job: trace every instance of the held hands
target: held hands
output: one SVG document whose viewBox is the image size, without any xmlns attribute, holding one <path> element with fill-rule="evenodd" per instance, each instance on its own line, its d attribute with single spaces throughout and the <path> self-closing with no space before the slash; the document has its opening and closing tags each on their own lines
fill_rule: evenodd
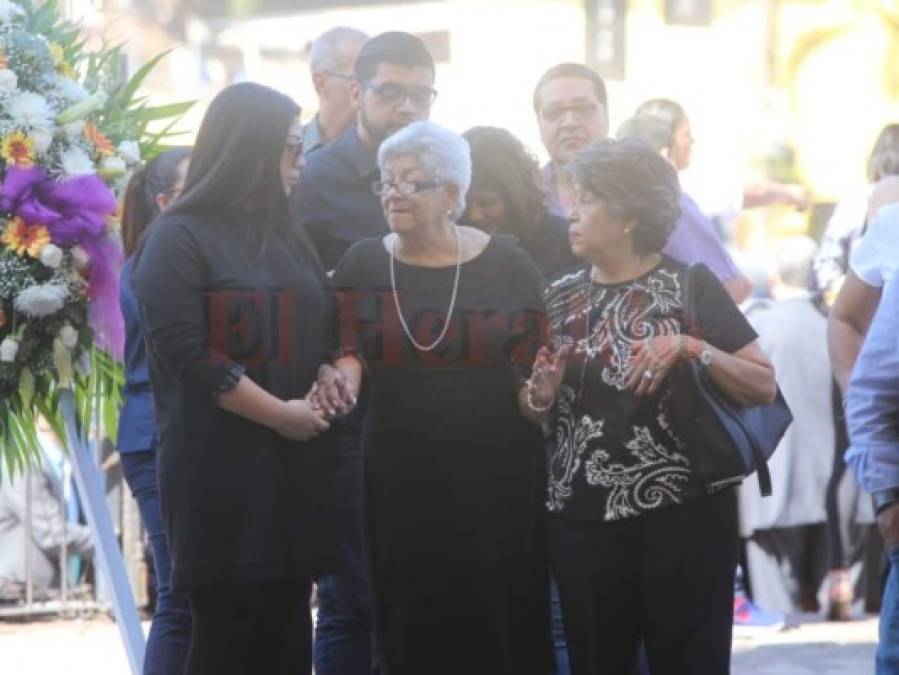
<svg viewBox="0 0 899 675">
<path fill-rule="evenodd" d="M 306 398 L 314 411 L 324 419 L 330 421 L 346 416 L 356 406 L 356 393 L 354 384 L 339 370 L 325 363 L 319 370 L 318 378 Z"/>
<path fill-rule="evenodd" d="M 296 441 L 308 441 L 325 431 L 329 429 L 329 423 L 317 412 L 313 408 L 309 401 L 304 399 L 292 399 L 282 403 L 273 427 L 283 437 Z"/>
<path fill-rule="evenodd" d="M 690 357 L 692 350 L 692 338 L 682 334 L 654 337 L 634 343 L 631 347 L 631 363 L 625 378 L 625 389 L 637 396 L 649 396 L 655 393 L 668 373 L 677 363 Z"/>
<path fill-rule="evenodd" d="M 551 407 L 558 393 L 565 371 L 565 367 L 571 346 L 565 345 L 554 353 L 546 346 L 541 347 L 535 358 L 531 376 L 527 383 L 528 405 L 536 412 L 544 412 Z"/>
</svg>

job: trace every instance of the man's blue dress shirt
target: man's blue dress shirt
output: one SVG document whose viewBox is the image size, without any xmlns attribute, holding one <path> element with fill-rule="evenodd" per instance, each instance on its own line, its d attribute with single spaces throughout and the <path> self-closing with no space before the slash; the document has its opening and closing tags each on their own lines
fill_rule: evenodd
<svg viewBox="0 0 899 675">
<path fill-rule="evenodd" d="M 845 459 L 851 465 L 862 488 L 871 493 L 892 488 L 899 488 L 899 275 L 895 275 L 887 285 L 853 372 L 846 399 L 847 420 L 852 445 Z"/>
</svg>

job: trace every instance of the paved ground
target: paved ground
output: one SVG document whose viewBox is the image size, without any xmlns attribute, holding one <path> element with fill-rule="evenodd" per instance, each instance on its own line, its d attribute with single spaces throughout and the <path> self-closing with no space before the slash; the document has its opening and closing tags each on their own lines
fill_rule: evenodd
<svg viewBox="0 0 899 675">
<path fill-rule="evenodd" d="M 874 675 L 874 657 L 877 640 L 877 620 L 873 618 L 844 623 L 824 622 L 814 615 L 805 615 L 792 618 L 785 629 L 779 632 L 749 639 L 735 639 L 732 675 Z"/>
<path fill-rule="evenodd" d="M 877 621 L 873 619 L 837 624 L 820 622 L 814 616 L 797 617 L 798 625 L 779 632 L 749 639 L 736 639 L 734 646 L 733 675 L 873 675 L 873 661 L 877 635 Z M 0 672 L 4 675 L 128 675 L 128 669 L 115 624 L 103 617 L 87 620 L 55 621 L 20 624 L 0 623 Z"/>
</svg>

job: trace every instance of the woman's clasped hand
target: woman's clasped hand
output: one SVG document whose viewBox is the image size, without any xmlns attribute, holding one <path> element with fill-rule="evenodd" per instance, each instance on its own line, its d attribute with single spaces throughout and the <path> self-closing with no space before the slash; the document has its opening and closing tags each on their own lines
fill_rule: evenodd
<svg viewBox="0 0 899 675">
<path fill-rule="evenodd" d="M 317 378 L 306 398 L 313 413 L 326 423 L 346 416 L 352 411 L 356 404 L 357 393 L 353 384 L 341 371 L 328 364 L 323 364 L 320 369 Z"/>
</svg>

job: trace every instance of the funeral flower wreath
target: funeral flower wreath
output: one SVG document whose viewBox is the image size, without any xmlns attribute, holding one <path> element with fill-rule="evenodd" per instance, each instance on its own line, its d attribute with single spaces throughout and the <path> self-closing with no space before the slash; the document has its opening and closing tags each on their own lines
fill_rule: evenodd
<svg viewBox="0 0 899 675">
<path fill-rule="evenodd" d="M 122 45 L 86 52 L 79 27 L 61 16 L 55 0 L 38 5 L 30 0 L 0 0 L 0 460 L 0 476 L 18 471 L 37 455 L 36 417 L 42 414 L 63 437 L 59 401 L 61 390 L 73 389 L 81 430 L 99 429 L 114 437 L 122 381 L 121 358 L 123 328 L 118 306 L 118 275 L 122 258 L 117 216 L 117 193 L 124 187 L 133 166 L 163 149 L 173 123 L 151 135 L 147 126 L 159 120 L 178 119 L 191 103 L 151 107 L 137 91 L 162 54 L 127 78 L 122 75 Z"/>
</svg>

